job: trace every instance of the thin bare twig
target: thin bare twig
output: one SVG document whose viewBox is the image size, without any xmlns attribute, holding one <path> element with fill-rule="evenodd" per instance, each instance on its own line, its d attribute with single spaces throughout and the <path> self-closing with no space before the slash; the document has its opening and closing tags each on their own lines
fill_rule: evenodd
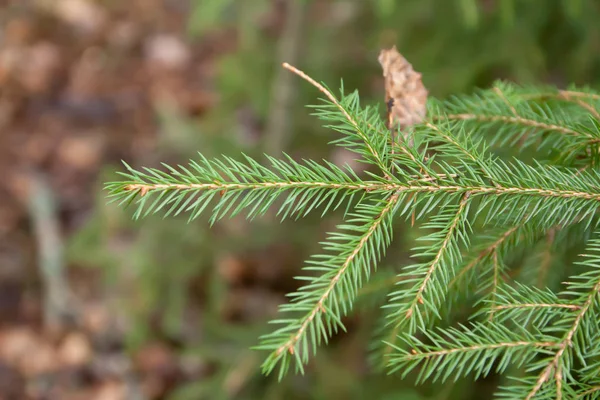
<svg viewBox="0 0 600 400">
<path fill-rule="evenodd" d="M 313 85 L 327 97 L 342 113 L 356 131 L 358 135 L 362 138 L 370 153 L 381 170 L 387 173 L 387 168 L 383 162 L 381 155 L 369 144 L 367 138 L 363 132 L 362 132 L 358 123 L 344 108 L 333 94 L 322 85 L 302 71 L 287 63 L 282 63 L 283 67 L 291 71 Z"/>
</svg>

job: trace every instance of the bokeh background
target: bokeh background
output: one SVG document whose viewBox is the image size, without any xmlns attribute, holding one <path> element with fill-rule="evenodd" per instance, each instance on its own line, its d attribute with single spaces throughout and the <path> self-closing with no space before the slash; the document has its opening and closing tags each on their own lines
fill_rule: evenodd
<svg viewBox="0 0 600 400">
<path fill-rule="evenodd" d="M 363 104 L 379 104 L 383 115 L 383 82 L 377 58 L 380 49 L 395 44 L 422 75 L 432 97 L 444 98 L 504 79 L 526 84 L 600 86 L 600 0 L 579 0 L 0 0 L 0 399 L 93 399 L 490 399 L 496 378 L 414 388 L 412 382 L 376 374 L 369 364 L 369 344 L 383 297 L 368 297 L 345 322 L 350 333 L 337 336 L 311 363 L 305 377 L 291 375 L 280 383 L 259 373 L 264 354 L 250 350 L 288 293 L 299 285 L 294 279 L 305 258 L 319 250 L 318 243 L 342 218 L 337 214 L 281 223 L 272 216 L 250 222 L 237 217 L 209 228 L 206 219 L 187 224 L 185 217 L 164 219 L 158 216 L 132 222 L 131 211 L 107 204 L 103 183 L 116 179 L 121 159 L 135 167 L 183 163 L 199 151 L 208 157 L 222 154 L 281 155 L 354 163 L 351 155 L 327 144 L 336 134 L 321 127 L 305 106 L 317 102 L 317 90 L 279 66 L 287 60 L 337 91 L 342 78 L 346 92 L 358 88 Z M 384 290 L 394 272 L 406 264 L 414 235 L 400 225 L 377 285 Z"/>
</svg>

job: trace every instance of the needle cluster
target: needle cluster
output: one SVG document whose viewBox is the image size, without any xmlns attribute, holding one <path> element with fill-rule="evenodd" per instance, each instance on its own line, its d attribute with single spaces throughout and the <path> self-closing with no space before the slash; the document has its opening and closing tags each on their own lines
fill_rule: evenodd
<svg viewBox="0 0 600 400">
<path fill-rule="evenodd" d="M 553 88 L 526 88 L 499 82 L 490 89 L 441 101 L 429 99 L 427 120 L 412 127 L 401 143 L 390 141 L 390 131 L 376 108 L 362 108 L 357 93 L 334 95 L 329 89 L 289 66 L 326 95 L 314 111 L 337 135 L 332 144 L 351 150 L 370 169 L 360 174 L 327 161 L 295 160 L 286 155 L 258 160 L 245 156 L 208 159 L 201 155 L 189 164 L 137 170 L 127 166 L 121 180 L 106 184 L 112 198 L 122 204 L 133 204 L 136 219 L 155 212 L 167 216 L 187 213 L 190 221 L 207 212 L 212 222 L 241 213 L 252 219 L 274 209 L 280 218 L 300 218 L 314 212 L 324 214 L 342 207 L 345 221 L 322 244 L 322 250 L 306 262 L 300 278 L 304 284 L 283 306 L 271 332 L 261 338 L 257 348 L 267 353 L 263 366 L 264 373 L 276 371 L 282 379 L 291 368 L 302 372 L 321 346 L 344 327 L 343 320 L 372 282 L 378 282 L 378 290 L 387 292 L 381 324 L 375 336 L 374 355 L 390 373 L 415 374 L 420 382 L 470 377 L 476 379 L 494 372 L 505 377 L 497 391 L 498 398 L 523 399 L 600 398 L 600 239 L 598 232 L 600 201 L 600 94 L 587 90 L 560 91 Z M 389 285 L 372 278 L 393 237 L 393 222 L 402 219 L 416 224 L 423 233 L 414 250 L 414 263 L 403 266 Z M 573 262 L 567 258 L 575 247 L 584 253 Z M 471 314 L 465 321 L 464 310 Z"/>
</svg>

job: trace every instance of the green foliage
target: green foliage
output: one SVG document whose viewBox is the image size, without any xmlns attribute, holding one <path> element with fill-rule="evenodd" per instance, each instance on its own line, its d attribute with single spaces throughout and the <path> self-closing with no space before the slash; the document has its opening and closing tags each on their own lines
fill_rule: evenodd
<svg viewBox="0 0 600 400">
<path fill-rule="evenodd" d="M 257 0 L 251 3 L 238 0 L 192 0 L 191 5 L 191 11 L 187 27 L 191 36 L 200 36 L 209 32 L 213 29 L 230 25 L 237 25 L 246 40 L 255 40 L 255 25 L 258 21 L 260 16 L 267 8 L 268 2 L 264 0 Z"/>
<path fill-rule="evenodd" d="M 303 364 L 307 364 L 310 353 L 316 354 L 317 346 L 326 341 L 339 329 L 345 329 L 340 317 L 349 315 L 358 292 L 391 242 L 392 236 L 391 222 L 397 203 L 397 196 L 393 195 L 383 200 L 365 200 L 357 205 L 355 213 L 347 213 L 345 224 L 338 226 L 339 232 L 331 233 L 328 241 L 323 243 L 323 249 L 329 253 L 316 256 L 308 262 L 305 271 L 321 274 L 297 278 L 308 282 L 299 291 L 290 295 L 293 300 L 288 304 L 281 306 L 281 313 L 295 315 L 295 318 L 280 319 L 272 322 L 283 326 L 270 334 L 263 336 L 261 345 L 258 349 L 271 351 L 270 355 L 263 365 L 264 372 L 269 373 L 277 366 L 281 364 L 280 377 L 284 376 L 291 361 L 295 360 L 295 366 L 302 370 Z"/>
<path fill-rule="evenodd" d="M 357 92 L 336 99 L 332 95 L 316 108 L 316 115 L 343 135 L 332 143 L 350 150 L 372 169 L 359 175 L 347 167 L 340 167 L 328 162 L 298 161 L 286 155 L 282 159 L 266 156 L 267 166 L 244 154 L 241 161 L 225 156 L 208 160 L 204 155 L 184 166 L 137 170 L 128 166 L 122 180 L 106 184 L 113 201 L 135 206 L 135 216 L 188 214 L 190 221 L 207 212 L 211 223 L 242 212 L 251 219 L 275 208 L 281 217 L 304 217 L 318 209 L 321 216 L 344 205 L 344 220 L 322 245 L 322 251 L 305 263 L 302 285 L 280 309 L 281 317 L 272 322 L 277 326 L 255 348 L 269 352 L 262 366 L 265 374 L 277 370 L 281 380 L 292 367 L 302 373 L 320 347 L 345 328 L 344 319 L 353 313 L 354 305 L 391 243 L 394 219 L 414 220 L 424 232 L 412 254 L 419 261 L 401 268 L 392 287 L 383 284 L 378 290 L 387 294 L 374 352 L 390 373 L 400 372 L 403 377 L 416 373 L 418 382 L 483 377 L 491 373 L 508 374 L 496 393 L 501 398 L 549 399 L 598 396 L 600 292 L 600 240 L 597 236 L 600 173 L 597 157 L 600 134 L 599 95 L 592 91 L 538 89 L 498 83 L 491 89 L 441 102 L 431 100 L 428 120 L 410 131 L 410 139 L 392 146 L 376 109 L 360 107 Z M 514 261 L 543 239 L 563 234 L 564 246 L 585 245 L 584 255 L 574 264 L 559 263 L 560 274 L 569 284 L 533 283 Z M 506 151 L 508 147 L 535 149 L 533 157 L 514 158 Z"/>
</svg>

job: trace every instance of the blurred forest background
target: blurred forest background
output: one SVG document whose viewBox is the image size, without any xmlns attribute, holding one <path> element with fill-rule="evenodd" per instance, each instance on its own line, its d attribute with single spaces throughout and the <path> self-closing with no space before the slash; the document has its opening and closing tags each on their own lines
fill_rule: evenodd
<svg viewBox="0 0 600 400">
<path fill-rule="evenodd" d="M 413 382 L 377 374 L 370 365 L 368 349 L 382 297 L 369 298 L 346 323 L 349 333 L 338 336 L 314 359 L 304 377 L 291 375 L 280 383 L 259 373 L 263 354 L 249 349 L 268 328 L 267 321 L 298 283 L 293 280 L 304 260 L 319 249 L 318 243 L 340 220 L 340 213 L 281 223 L 273 216 L 249 222 L 240 217 L 209 227 L 205 220 L 187 224 L 186 217 L 162 219 L 159 215 L 133 223 L 130 212 L 107 203 L 103 183 L 116 179 L 121 159 L 135 167 L 183 163 L 199 151 L 208 157 L 221 154 L 280 155 L 283 150 L 295 157 L 325 159 L 358 167 L 350 154 L 326 144 L 337 135 L 321 127 L 305 106 L 317 102 L 317 91 L 279 66 L 287 60 L 337 91 L 342 78 L 346 91 L 358 89 L 364 104 L 379 104 L 383 116 L 383 81 L 377 59 L 380 48 L 395 45 L 422 75 L 431 96 L 442 98 L 489 85 L 498 78 L 525 84 L 600 86 L 600 0 L 0 0 L 0 326 L 0 399 L 124 400 L 128 399 L 491 399 L 494 376 L 475 384 L 469 381 L 413 388 Z M 395 242 L 374 285 L 390 285 L 394 272 L 407 263 L 413 238 L 400 222 Z"/>
</svg>

